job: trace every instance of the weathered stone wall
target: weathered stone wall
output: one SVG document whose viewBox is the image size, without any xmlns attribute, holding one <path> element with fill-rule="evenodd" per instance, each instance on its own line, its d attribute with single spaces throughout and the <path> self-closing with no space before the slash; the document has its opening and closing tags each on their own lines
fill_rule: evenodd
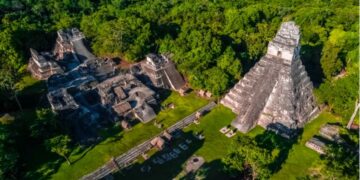
<svg viewBox="0 0 360 180">
<path fill-rule="evenodd" d="M 238 116 L 231 124 L 242 132 L 247 132 L 258 124 L 265 128 L 272 124 L 280 124 L 289 129 L 295 129 L 302 126 L 318 112 L 312 92 L 313 86 L 301 62 L 299 53 L 300 51 L 300 31 L 294 22 L 287 22 L 282 24 L 275 38 L 269 43 L 267 53 L 230 91 L 221 101 L 222 104 L 232 109 Z"/>
</svg>

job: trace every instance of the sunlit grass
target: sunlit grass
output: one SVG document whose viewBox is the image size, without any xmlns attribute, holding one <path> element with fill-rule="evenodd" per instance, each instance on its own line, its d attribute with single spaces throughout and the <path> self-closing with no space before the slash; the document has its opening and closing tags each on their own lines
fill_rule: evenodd
<svg viewBox="0 0 360 180">
<path fill-rule="evenodd" d="M 39 94 L 45 91 L 46 90 L 46 86 L 44 81 L 40 81 L 36 79 L 29 75 L 27 75 L 23 77 L 22 78 L 16 85 L 16 88 L 19 93 L 20 91 L 20 94 Z"/>
<path fill-rule="evenodd" d="M 198 133 L 202 133 L 205 137 L 204 142 L 195 141 L 196 144 L 190 145 L 190 148 L 183 153 L 191 153 L 186 156 L 182 156 L 161 165 L 153 165 L 152 163 L 148 162 L 139 161 L 140 165 L 148 164 L 152 166 L 152 169 L 150 173 L 146 174 L 147 179 L 165 179 L 164 177 L 170 178 L 180 177 L 184 175 L 182 171 L 181 171 L 186 161 L 190 156 L 195 155 L 203 157 L 205 161 L 204 167 L 208 168 L 207 178 L 214 179 L 222 179 L 228 177 L 222 170 L 221 159 L 227 155 L 233 140 L 240 136 L 249 136 L 254 137 L 264 132 L 264 129 L 260 127 L 256 127 L 247 134 L 237 133 L 237 135 L 231 138 L 227 137 L 219 131 L 222 127 L 229 125 L 236 116 L 231 110 L 221 105 L 217 105 L 215 108 L 199 120 L 200 124 L 193 124 L 183 129 L 185 138 L 191 138 L 189 134 Z M 121 175 L 117 174 L 120 179 L 142 179 L 145 174 L 139 171 L 139 166 L 131 167 L 131 170 L 124 172 Z"/>
<path fill-rule="evenodd" d="M 205 139 L 202 145 L 191 153 L 195 155 L 202 156 L 206 162 L 204 166 L 209 169 L 207 170 L 207 178 L 212 179 L 218 179 L 229 178 L 222 170 L 221 159 L 228 155 L 231 144 L 236 137 L 236 136 L 241 137 L 246 136 L 255 137 L 264 133 L 264 129 L 258 126 L 248 133 L 246 134 L 238 133 L 234 138 L 228 138 L 223 134 L 218 131 L 223 127 L 229 125 L 236 115 L 232 113 L 230 109 L 226 108 L 221 105 L 216 106 L 210 113 L 201 118 L 199 125 L 192 124 L 184 129 L 185 133 L 189 132 L 191 133 L 200 132 L 205 135 Z M 273 179 L 295 179 L 306 175 L 310 167 L 319 160 L 319 155 L 312 150 L 305 147 L 306 141 L 310 139 L 313 135 L 317 134 L 322 125 L 329 122 L 340 122 L 339 118 L 334 116 L 326 112 L 320 115 L 315 119 L 305 126 L 303 133 L 300 140 L 292 146 L 287 159 L 278 173 L 274 174 Z M 148 174 L 149 178 L 154 177 L 161 177 L 154 174 L 154 173 L 159 171 L 159 169 L 163 169 L 162 174 L 166 177 L 173 175 L 172 177 L 177 177 L 171 169 L 180 168 L 184 166 L 184 164 L 175 163 L 171 161 L 161 165 L 154 166 L 150 174 Z M 128 175 L 124 174 L 119 177 L 124 178 L 132 177 L 130 178 L 141 179 L 138 171 L 134 170 L 130 170 Z M 275 149 L 272 155 L 277 156 L 279 152 L 279 149 Z M 185 159 L 184 159 L 180 162 L 185 163 Z M 168 167 L 167 170 L 163 167 Z M 170 167 L 171 166 L 177 166 L 175 167 Z"/>
<path fill-rule="evenodd" d="M 91 172 L 110 160 L 112 157 L 117 156 L 125 152 L 135 146 L 156 135 L 163 130 L 154 126 L 153 121 L 146 124 L 139 123 L 129 131 L 122 131 L 114 129 L 110 129 L 108 130 L 114 134 L 105 134 L 109 137 L 91 149 L 87 150 L 85 155 L 82 153 L 73 153 L 70 157 L 71 160 L 76 162 L 69 166 L 66 162 L 62 163 L 58 171 L 51 177 L 54 179 L 77 179 L 86 174 Z M 175 104 L 175 109 L 167 109 L 160 112 L 157 116 L 157 121 L 164 124 L 164 129 L 185 117 L 208 103 L 208 101 L 200 98 L 192 94 L 182 97 L 173 92 L 162 104 L 173 103 Z"/>
<path fill-rule="evenodd" d="M 340 119 L 330 114 L 330 113 L 325 112 L 321 114 L 316 118 L 305 126 L 301 139 L 298 144 L 294 144 L 291 150 L 287 159 L 282 166 L 281 170 L 272 177 L 272 179 L 276 179 L 280 180 L 285 179 L 294 179 L 294 180 L 298 177 L 302 177 L 306 176 L 309 172 L 309 168 L 320 159 L 320 155 L 314 151 L 306 147 L 305 144 L 310 138 L 317 134 L 322 125 L 331 122 L 340 122 Z"/>
</svg>

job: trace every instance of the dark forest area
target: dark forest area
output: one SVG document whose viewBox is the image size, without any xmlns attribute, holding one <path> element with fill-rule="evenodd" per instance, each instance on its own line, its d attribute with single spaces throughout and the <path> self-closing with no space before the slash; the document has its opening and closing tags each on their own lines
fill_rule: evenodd
<svg viewBox="0 0 360 180">
<path fill-rule="evenodd" d="M 99 57 L 119 58 L 128 62 L 137 62 L 144 59 L 147 53 L 162 53 L 170 56 L 193 89 L 206 89 L 216 96 L 220 96 L 236 83 L 266 52 L 268 42 L 273 38 L 282 21 L 295 21 L 301 31 L 301 59 L 315 87 L 315 94 L 319 104 L 327 107 L 329 111 L 345 119 L 349 119 L 358 96 L 359 62 L 359 2 L 355 0 L 236 0 L 199 0 L 193 1 L 171 0 L 14 0 L 0 0 L 0 117 L 7 113 L 27 113 L 27 109 L 36 109 L 25 121 L 4 117 L 0 120 L 0 179 L 22 179 L 27 172 L 27 168 L 23 161 L 21 150 L 25 146 L 21 142 L 40 144 L 45 142 L 50 146 L 49 150 L 60 154 L 66 154 L 67 146 L 69 141 L 64 127 L 56 121 L 56 118 L 48 108 L 41 103 L 35 103 L 47 89 L 43 82 L 34 82 L 38 86 L 34 89 L 24 89 L 29 74 L 26 70 L 31 48 L 41 51 L 51 51 L 55 42 L 56 30 L 77 27 L 84 33 L 93 53 Z M 54 149 L 54 141 L 64 146 Z"/>
</svg>

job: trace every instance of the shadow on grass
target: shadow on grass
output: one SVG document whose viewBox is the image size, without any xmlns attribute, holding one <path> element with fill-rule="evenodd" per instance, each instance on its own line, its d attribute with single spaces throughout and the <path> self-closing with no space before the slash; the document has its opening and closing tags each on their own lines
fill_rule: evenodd
<svg viewBox="0 0 360 180">
<path fill-rule="evenodd" d="M 46 97 L 47 89 L 45 81 L 36 81 L 36 82 L 29 86 L 24 87 L 20 92 L 19 90 L 19 100 L 23 108 L 34 108 L 35 106 L 38 107 L 46 107 L 47 105 L 47 99 Z"/>
<path fill-rule="evenodd" d="M 110 125 L 106 128 L 99 131 L 101 132 L 98 133 L 101 138 L 101 140 L 96 143 L 90 145 L 93 147 L 95 147 L 97 145 L 101 145 L 101 144 L 105 145 L 106 144 L 110 144 L 120 140 L 120 139 L 124 136 L 120 134 L 123 130 L 123 128 L 118 125 Z"/>
<path fill-rule="evenodd" d="M 26 148 L 23 153 L 24 162 L 25 168 L 26 166 L 24 177 L 26 179 L 34 179 L 38 180 L 47 179 L 51 179 L 51 175 L 57 171 L 60 166 L 65 160 L 61 157 L 54 153 L 48 151 L 40 142 L 34 141 L 28 141 L 28 146 L 31 146 L 31 148 Z"/>
<path fill-rule="evenodd" d="M 56 173 L 60 166 L 65 162 L 64 158 L 46 149 L 42 143 L 34 140 L 30 142 L 32 148 L 24 151 L 25 161 L 26 170 L 25 179 L 51 179 L 52 174 Z M 75 160 L 70 157 L 71 164 L 75 164 L 78 161 L 85 157 L 87 153 L 91 151 L 95 146 L 95 145 L 85 147 L 83 146 L 77 145 L 72 149 L 71 156 L 79 156 Z"/>
<path fill-rule="evenodd" d="M 203 164 L 202 167 L 195 172 L 190 173 L 179 179 L 184 180 L 202 179 L 213 180 L 224 180 L 231 179 L 226 173 L 224 170 L 225 164 L 219 159 L 217 159 L 210 162 Z"/>
<path fill-rule="evenodd" d="M 44 81 L 36 81 L 36 82 L 30 85 L 26 85 L 26 81 L 22 88 L 21 89 L 18 93 L 18 98 L 23 109 L 32 109 L 35 107 L 39 107 L 39 106 L 43 107 L 44 98 L 44 96 L 46 100 L 46 86 Z M 0 103 L 0 108 L 1 108 L 0 112 L 8 112 L 19 111 L 19 108 L 13 96 L 13 94 L 2 92 L 5 96 L 0 97 L 0 101 L 3 103 Z"/>
<path fill-rule="evenodd" d="M 174 139 L 167 145 L 165 149 L 157 152 L 148 159 L 142 163 L 138 162 L 125 169 L 115 174 L 115 179 L 143 179 L 152 180 L 152 179 L 156 180 L 160 180 L 164 179 L 165 180 L 172 179 L 176 176 L 183 171 L 183 164 L 200 148 L 201 148 L 204 142 L 203 140 L 199 140 L 195 138 L 192 131 L 181 134 L 181 137 Z M 155 164 L 153 161 L 156 159 L 160 158 L 164 159 L 163 155 L 172 152 L 175 147 L 181 151 L 177 158 L 167 161 L 162 164 Z M 152 169 L 148 172 L 142 172 L 141 169 L 143 167 L 148 167 L 149 165 Z M 188 146 L 188 150 L 184 150 L 179 147 L 179 144 L 184 144 Z M 189 145 L 186 141 L 187 139 L 192 141 Z"/>
<path fill-rule="evenodd" d="M 95 145 L 91 145 L 93 146 L 90 146 L 86 148 L 79 148 L 82 149 L 82 150 L 77 151 L 71 154 L 76 155 L 80 155 L 80 154 L 82 155 L 75 160 L 71 160 L 71 163 L 75 163 L 80 160 L 90 151 L 95 147 Z"/>
<path fill-rule="evenodd" d="M 166 89 L 158 88 L 154 88 L 155 90 L 155 92 L 157 92 L 159 96 L 158 96 L 157 100 L 158 105 L 154 106 L 153 107 L 154 110 L 157 115 L 162 109 L 161 104 L 161 103 L 167 99 L 171 94 L 171 91 Z"/>
<path fill-rule="evenodd" d="M 37 81 L 35 82 L 29 86 L 26 86 L 22 88 L 19 92 L 20 97 L 22 95 L 29 95 L 40 94 L 45 93 L 47 89 L 45 81 Z M 24 83 L 26 83 L 25 81 Z"/>
<path fill-rule="evenodd" d="M 267 130 L 262 134 L 256 136 L 255 139 L 259 147 L 272 151 L 276 149 L 280 150 L 277 156 L 273 162 L 269 165 L 270 170 L 274 173 L 280 170 L 282 165 L 288 157 L 289 153 L 293 146 L 295 144 L 300 141 L 303 131 L 303 129 L 299 129 L 296 135 L 290 139 L 285 138 L 277 134 L 272 131 Z"/>
<path fill-rule="evenodd" d="M 51 179 L 52 175 L 57 172 L 61 165 L 65 163 L 65 159 L 60 156 L 45 149 L 40 141 L 36 143 L 31 143 L 34 148 L 25 153 L 29 157 L 26 161 L 29 165 L 29 169 L 25 170 L 28 171 L 25 175 L 25 179 Z M 89 145 L 80 145 L 76 144 L 73 149 L 69 158 L 70 158 L 71 164 L 73 165 L 79 161 L 87 155 L 94 147 L 103 143 L 108 144 L 118 140 L 122 138 L 122 136 L 118 134 L 123 130 L 119 127 L 112 127 L 103 133 L 101 134 L 102 140 L 93 143 Z"/>
</svg>

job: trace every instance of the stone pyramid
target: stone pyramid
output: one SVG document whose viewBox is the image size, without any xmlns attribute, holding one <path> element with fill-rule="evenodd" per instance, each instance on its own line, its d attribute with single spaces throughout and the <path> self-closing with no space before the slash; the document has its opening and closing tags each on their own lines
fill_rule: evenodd
<svg viewBox="0 0 360 180">
<path fill-rule="evenodd" d="M 299 53 L 300 51 L 300 43 L 299 45 L 300 34 L 299 27 L 293 22 L 283 22 L 274 39 L 269 43 L 267 53 L 260 60 L 225 96 L 221 101 L 222 104 L 232 109 L 232 111 L 238 115 L 235 120 L 231 124 L 240 131 L 245 133 L 254 128 L 257 124 L 265 128 L 271 128 L 286 134 L 302 126 L 316 115 L 318 111 L 314 97 L 312 93 L 313 86 L 300 59 Z"/>
</svg>

